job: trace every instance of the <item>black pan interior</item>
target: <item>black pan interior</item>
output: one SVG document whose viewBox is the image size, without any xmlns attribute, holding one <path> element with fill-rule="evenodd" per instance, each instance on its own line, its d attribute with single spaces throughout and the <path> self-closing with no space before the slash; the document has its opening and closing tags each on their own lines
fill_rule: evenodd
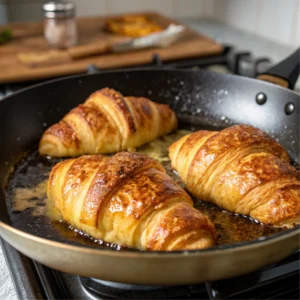
<svg viewBox="0 0 300 300">
<path fill-rule="evenodd" d="M 3 146 L 0 151 L 0 162 L 3 167 L 0 174 L 2 182 L 6 182 L 7 175 L 17 161 L 27 153 L 26 158 L 17 165 L 18 173 L 18 178 L 13 181 L 8 181 L 6 192 L 2 189 L 0 205 L 0 219 L 20 229 L 35 235 L 58 241 L 82 245 L 80 241 L 85 240 L 84 245 L 101 247 L 102 242 L 79 238 L 80 232 L 74 240 L 74 231 L 64 230 L 65 224 L 56 224 L 56 228 L 46 217 L 33 217 L 30 208 L 20 214 L 11 213 L 11 192 L 12 188 L 38 184 L 43 172 L 46 180 L 46 170 L 51 168 L 57 161 L 39 157 L 36 153 L 37 143 L 45 128 L 56 122 L 69 110 L 85 100 L 93 91 L 106 86 L 115 88 L 125 95 L 144 96 L 148 97 L 155 101 L 169 104 L 176 112 L 183 128 L 196 130 L 205 128 L 219 130 L 237 123 L 251 124 L 264 130 L 281 143 L 288 151 L 294 160 L 298 161 L 299 153 L 299 96 L 287 90 L 268 84 L 240 77 L 198 71 L 148 70 L 150 71 L 110 72 L 92 75 L 77 76 L 40 85 L 16 94 L 8 98 L 0 104 L 0 120 Z M 267 94 L 267 102 L 263 105 L 257 105 L 256 100 L 256 95 L 261 92 Z M 293 102 L 297 110 L 291 115 L 286 115 L 284 110 L 285 104 Z M 261 232 L 266 235 L 275 232 L 264 227 Z M 115 249 L 120 247 L 113 245 L 108 245 Z M 61 230 L 65 231 L 63 235 L 58 234 Z"/>
</svg>

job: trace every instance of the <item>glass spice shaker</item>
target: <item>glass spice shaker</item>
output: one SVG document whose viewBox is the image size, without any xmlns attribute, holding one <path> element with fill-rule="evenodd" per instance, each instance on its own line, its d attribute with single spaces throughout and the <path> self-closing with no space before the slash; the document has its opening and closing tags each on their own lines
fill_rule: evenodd
<svg viewBox="0 0 300 300">
<path fill-rule="evenodd" d="M 77 43 L 77 31 L 75 15 L 75 6 L 72 2 L 60 1 L 52 2 L 48 2 L 43 5 L 44 17 L 44 36 L 50 46 L 56 48 L 60 49 L 64 49 L 69 48 L 73 46 Z"/>
</svg>

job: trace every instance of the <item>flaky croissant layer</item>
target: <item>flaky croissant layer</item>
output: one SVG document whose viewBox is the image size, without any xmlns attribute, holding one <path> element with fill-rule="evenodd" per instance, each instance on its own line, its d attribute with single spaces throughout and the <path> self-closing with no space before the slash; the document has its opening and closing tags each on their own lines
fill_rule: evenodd
<svg viewBox="0 0 300 300">
<path fill-rule="evenodd" d="M 54 157 L 65 157 L 70 156 L 74 157 L 86 154 L 98 154 L 113 153 L 131 148 L 137 147 L 147 143 L 176 129 L 177 125 L 177 119 L 175 113 L 166 105 L 153 102 L 147 98 L 139 97 L 125 97 L 115 89 L 104 88 L 95 92 L 82 104 L 73 109 L 59 122 L 47 129 L 40 140 L 39 151 L 40 155 L 48 155 Z"/>
<path fill-rule="evenodd" d="M 189 195 L 167 175 L 162 165 L 153 159 L 142 154 L 121 152 L 111 157 L 107 157 L 100 155 L 90 155 L 63 161 L 54 166 L 50 174 L 47 187 L 47 195 L 52 205 L 68 223 L 98 239 L 125 246 L 148 250 L 164 250 L 197 249 L 211 247 L 216 243 L 216 234 L 214 226 L 207 217 L 193 207 L 192 201 Z"/>
<path fill-rule="evenodd" d="M 236 125 L 218 132 L 202 130 L 185 136 L 171 145 L 169 151 L 172 167 L 177 171 L 185 183 L 189 192 L 203 200 L 212 202 L 223 208 L 240 214 L 247 215 L 264 223 L 280 226 L 290 227 L 300 223 L 300 190 L 299 171 L 290 165 L 288 153 L 276 142 L 260 130 L 249 125 Z"/>
</svg>

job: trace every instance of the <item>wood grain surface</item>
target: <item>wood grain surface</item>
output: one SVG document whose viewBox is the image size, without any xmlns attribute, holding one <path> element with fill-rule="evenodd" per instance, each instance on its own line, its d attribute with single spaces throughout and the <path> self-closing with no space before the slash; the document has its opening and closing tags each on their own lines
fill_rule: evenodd
<svg viewBox="0 0 300 300">
<path fill-rule="evenodd" d="M 85 72 L 88 65 L 93 64 L 103 69 L 119 68 L 151 63 L 154 54 L 158 53 L 163 61 L 178 59 L 220 54 L 223 50 L 223 46 L 219 44 L 207 37 L 199 34 L 191 29 L 187 29 L 181 39 L 172 45 L 166 48 L 154 48 L 122 53 L 110 53 L 74 60 L 51 64 L 34 68 L 26 66 L 18 61 L 17 56 L 20 53 L 27 53 L 49 51 L 50 49 L 45 40 L 43 34 L 43 23 L 34 22 L 30 23 L 12 23 L 5 26 L 11 28 L 13 32 L 13 39 L 4 45 L 0 45 L 0 83 L 17 82 L 46 79 L 61 76 Z M 101 17 L 78 18 L 77 21 L 79 40 L 77 47 L 90 47 L 94 45 L 100 45 L 108 42 L 117 42 L 125 39 L 124 37 L 111 34 L 104 30 L 104 24 L 106 19 L 112 16 Z M 142 12 L 166 28 L 170 23 L 181 24 L 154 12 Z M 4 28 L 3 25 L 0 30 Z"/>
</svg>

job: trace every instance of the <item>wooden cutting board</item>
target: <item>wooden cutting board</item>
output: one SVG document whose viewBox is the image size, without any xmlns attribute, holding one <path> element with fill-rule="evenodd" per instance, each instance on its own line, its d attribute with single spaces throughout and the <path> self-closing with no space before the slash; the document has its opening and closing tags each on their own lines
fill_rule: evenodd
<svg viewBox="0 0 300 300">
<path fill-rule="evenodd" d="M 60 64 L 56 64 L 34 68 L 28 67 L 20 63 L 17 58 L 17 54 L 21 52 L 44 51 L 50 50 L 43 36 L 43 23 L 33 23 L 12 23 L 5 26 L 11 28 L 13 32 L 13 39 L 6 44 L 0 46 L 0 83 L 18 82 L 43 79 L 79 73 L 86 72 L 88 65 L 93 64 L 103 69 L 119 68 L 151 63 L 154 54 L 157 53 L 165 61 L 178 59 L 220 54 L 223 50 L 223 46 L 208 38 L 188 28 L 181 39 L 172 45 L 166 48 L 155 48 L 123 53 L 113 53 L 98 55 Z M 90 45 L 94 43 L 100 43 L 108 40 L 112 42 L 120 40 L 124 38 L 106 32 L 103 28 L 105 20 L 111 16 L 101 17 L 78 18 L 77 21 L 79 40 L 79 45 Z M 165 27 L 172 23 L 181 24 L 159 14 L 150 12 L 141 12 Z M 3 25 L 0 30 L 4 28 Z"/>
</svg>

